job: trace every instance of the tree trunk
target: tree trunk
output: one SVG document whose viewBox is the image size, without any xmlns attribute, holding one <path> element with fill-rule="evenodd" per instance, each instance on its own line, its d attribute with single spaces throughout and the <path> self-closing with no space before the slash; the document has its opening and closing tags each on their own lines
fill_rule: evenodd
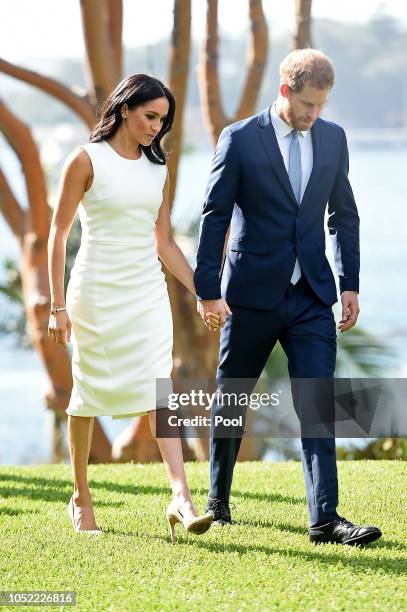
<svg viewBox="0 0 407 612">
<path fill-rule="evenodd" d="M 249 17 L 251 25 L 251 29 L 248 58 L 247 75 L 235 116 L 228 119 L 223 108 L 220 89 L 218 65 L 218 25 L 217 14 L 218 4 L 217 0 L 207 0 L 207 13 L 206 38 L 201 50 L 199 70 L 199 82 L 202 105 L 205 119 L 210 135 L 215 145 L 223 128 L 234 122 L 254 114 L 257 100 L 266 65 L 268 50 L 268 31 L 261 0 L 249 0 Z"/>
<path fill-rule="evenodd" d="M 169 86 L 176 98 L 176 110 L 174 122 L 171 132 L 165 138 L 164 146 L 166 150 L 169 154 L 168 165 L 170 180 L 170 209 L 172 206 L 176 190 L 177 174 L 182 145 L 182 136 L 184 111 L 189 69 L 190 46 L 191 42 L 191 0 L 175 0 L 174 5 L 174 17 L 169 72 Z"/>
<path fill-rule="evenodd" d="M 292 42 L 292 50 L 307 48 L 308 47 L 312 47 L 311 26 L 311 14 L 312 0 L 296 0 L 295 17 L 295 27 Z"/>
<path fill-rule="evenodd" d="M 46 197 L 45 181 L 36 145 L 33 140 L 29 128 L 16 118 L 4 105 L 0 102 L 0 127 L 9 143 L 16 153 L 21 162 L 26 182 L 29 205 L 29 209 L 25 215 L 26 222 L 21 242 L 22 252 L 22 264 L 21 269 L 24 301 L 27 315 L 27 320 L 33 342 L 42 359 L 48 374 L 50 386 L 46 396 L 48 407 L 60 411 L 67 407 L 72 383 L 70 364 L 68 354 L 48 338 L 47 330 L 50 305 L 47 258 L 47 245 L 49 230 L 49 209 Z"/>
<path fill-rule="evenodd" d="M 123 15 L 123 11 L 122 0 L 108 0 L 107 5 L 107 25 L 110 38 L 110 42 L 113 52 L 115 64 L 116 77 L 118 82 L 122 77 L 122 37 Z"/>
<path fill-rule="evenodd" d="M 2 170 L 0 168 L 0 211 L 3 215 L 8 225 L 21 246 L 21 243 L 23 238 L 25 221 L 25 213 L 20 206 L 13 193 Z"/>
<path fill-rule="evenodd" d="M 91 100 L 95 109 L 100 107 L 108 94 L 121 78 L 121 53 L 119 59 L 118 42 L 121 32 L 121 0 L 114 2 L 107 0 L 81 0 L 81 13 L 86 52 L 88 74 L 91 92 Z M 119 8 L 119 12 L 115 14 L 115 7 Z"/>
<path fill-rule="evenodd" d="M 48 338 L 48 324 L 50 305 L 50 293 L 48 273 L 47 249 L 50 221 L 49 207 L 47 201 L 45 181 L 37 147 L 32 137 L 30 129 L 19 120 L 0 101 L 0 128 L 21 162 L 26 182 L 29 210 L 23 212 L 1 172 L 0 179 L 2 202 L 1 208 L 8 223 L 19 240 L 22 255 L 21 268 L 22 288 L 28 328 L 35 348 L 41 357 L 48 375 L 49 386 L 45 396 L 47 408 L 63 415 L 69 403 L 72 385 L 71 363 L 67 351 Z M 101 461 L 107 461 L 110 457 L 110 443 L 106 454 L 106 437 L 99 424 L 95 424 L 91 455 Z"/>
<path fill-rule="evenodd" d="M 0 172 L 0 209 L 11 229 L 20 242 L 22 253 L 22 263 L 21 270 L 24 301 L 28 325 L 34 346 L 41 356 L 49 377 L 50 387 L 46 394 L 47 407 L 57 412 L 54 425 L 58 426 L 60 413 L 64 415 L 69 401 L 72 385 L 71 366 L 68 353 L 49 339 L 47 334 L 50 300 L 47 259 L 47 246 L 50 222 L 45 183 L 38 152 L 28 127 L 11 114 L 5 105 L 0 103 L 0 128 L 21 161 L 26 181 L 29 205 L 29 211 L 23 211 L 13 194 L 4 175 Z M 95 109 L 103 100 L 121 76 L 122 0 L 82 0 L 82 17 L 89 65 L 94 74 L 93 82 L 93 109 L 88 96 L 80 96 L 58 82 L 0 59 L 0 71 L 13 77 L 35 86 L 66 104 L 91 128 L 95 122 Z M 97 419 L 95 421 L 89 462 L 105 462 L 111 460 L 110 443 Z M 55 459 L 59 451 L 59 436 L 55 433 Z"/>
<path fill-rule="evenodd" d="M 169 84 L 176 97 L 177 108 L 174 126 L 165 143 L 167 150 L 172 152 L 169 159 L 170 187 L 170 209 L 172 210 L 176 188 L 176 181 L 182 144 L 183 118 L 188 80 L 191 34 L 191 0 L 175 0 L 174 7 L 174 20 L 169 75 Z M 174 328 L 174 364 L 173 377 L 176 385 L 180 377 L 199 376 L 202 366 L 202 359 L 203 351 L 199 350 L 197 343 L 202 332 L 209 334 L 197 315 L 195 298 L 188 291 L 175 277 L 166 271 L 166 275 L 172 308 Z M 194 438 L 192 442 L 196 458 L 207 457 L 207 445 L 199 438 Z M 195 351 L 198 358 L 191 357 Z"/>
<path fill-rule="evenodd" d="M 182 145 L 182 129 L 188 77 L 191 36 L 191 0 L 175 0 L 172 42 L 169 70 L 169 86 L 176 98 L 176 113 L 173 128 L 165 139 L 165 148 L 169 155 L 168 165 L 170 180 L 170 208 L 172 209 L 176 188 L 176 180 Z M 170 297 L 174 328 L 174 363 L 173 378 L 177 379 L 180 375 L 190 377 L 202 377 L 202 344 L 207 344 L 208 331 L 197 316 L 195 298 L 164 268 Z M 142 455 L 141 446 L 150 449 L 145 456 L 148 461 L 160 459 L 158 449 L 150 432 L 147 417 L 142 417 L 133 421 L 126 430 L 117 437 L 113 445 L 114 458 L 119 461 L 133 459 L 138 461 Z M 207 457 L 207 450 L 200 439 L 193 439 L 194 455 L 200 458 Z M 182 439 L 184 459 L 193 458 L 188 447 Z M 210 365 L 215 368 L 215 361 Z"/>
<path fill-rule="evenodd" d="M 207 0 L 207 15 L 206 38 L 201 50 L 199 73 L 199 82 L 202 106 L 208 130 L 212 140 L 216 144 L 220 133 L 227 125 L 254 114 L 256 110 L 256 104 L 265 69 L 268 52 L 268 31 L 261 0 L 249 0 L 249 16 L 251 28 L 246 79 L 234 117 L 229 118 L 224 111 L 221 99 L 218 62 L 218 27 L 217 12 L 218 4 L 217 0 Z M 239 454 L 239 460 L 244 459 L 256 460 L 260 458 L 259 451 L 254 438 L 247 436 L 243 440 Z M 205 352 L 208 357 L 208 371 L 214 378 L 217 359 L 217 352 L 213 344 Z M 230 227 L 225 235 L 224 257 L 226 250 L 230 231 Z M 251 421 L 250 414 L 248 416 L 248 425 Z"/>
</svg>

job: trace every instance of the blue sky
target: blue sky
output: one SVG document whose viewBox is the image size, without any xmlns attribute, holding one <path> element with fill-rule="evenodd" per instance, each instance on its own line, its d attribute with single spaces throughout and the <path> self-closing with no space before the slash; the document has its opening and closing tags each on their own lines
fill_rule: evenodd
<svg viewBox="0 0 407 612">
<path fill-rule="evenodd" d="M 40 57 L 77 57 L 83 55 L 83 45 L 80 20 L 79 0 L 0 0 L 0 55 L 13 63 Z M 125 46 L 131 47 L 148 44 L 169 36 L 172 23 L 173 0 L 124 0 L 125 25 L 123 38 Z M 313 0 L 313 16 L 318 17 L 326 17 L 343 21 L 365 22 L 377 11 L 381 9 L 401 20 L 407 27 L 407 2 L 402 0 Z M 219 0 L 219 17 L 221 29 L 230 35 L 237 35 L 247 30 L 247 14 L 248 0 Z M 272 36 L 277 37 L 291 28 L 294 16 L 294 0 L 264 0 L 263 4 Z M 193 37 L 201 40 L 205 23 L 206 0 L 192 0 L 193 26 Z"/>
</svg>

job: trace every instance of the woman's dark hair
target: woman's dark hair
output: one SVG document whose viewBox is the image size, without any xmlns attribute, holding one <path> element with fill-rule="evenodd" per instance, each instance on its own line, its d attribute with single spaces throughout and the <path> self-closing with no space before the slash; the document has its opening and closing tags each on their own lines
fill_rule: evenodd
<svg viewBox="0 0 407 612">
<path fill-rule="evenodd" d="M 108 96 L 104 103 L 97 123 L 90 135 L 89 142 L 98 142 L 111 138 L 119 128 L 123 120 L 121 113 L 122 106 L 126 103 L 130 110 L 147 102 L 162 97 L 166 97 L 169 104 L 169 111 L 163 122 L 162 128 L 149 146 L 139 145 L 151 162 L 162 165 L 166 164 L 166 155 L 162 149 L 160 142 L 163 136 L 171 130 L 175 112 L 175 99 L 172 93 L 160 80 L 145 74 L 135 74 L 121 81 Z"/>
</svg>

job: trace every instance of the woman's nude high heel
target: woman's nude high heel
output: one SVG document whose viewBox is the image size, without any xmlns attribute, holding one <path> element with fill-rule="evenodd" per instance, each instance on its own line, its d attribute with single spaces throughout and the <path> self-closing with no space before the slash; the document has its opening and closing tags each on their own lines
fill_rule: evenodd
<svg viewBox="0 0 407 612">
<path fill-rule="evenodd" d="M 67 507 L 67 511 L 72 521 L 75 532 L 88 534 L 93 535 L 98 535 L 102 533 L 100 528 L 93 530 L 81 529 L 80 526 L 81 520 L 91 515 L 92 511 L 91 507 L 84 506 L 80 507 L 76 507 L 73 502 L 73 495 L 69 502 Z"/>
<path fill-rule="evenodd" d="M 186 531 L 198 535 L 205 533 L 210 527 L 214 516 L 210 513 L 196 517 L 184 517 L 181 512 L 176 502 L 172 500 L 167 508 L 166 515 L 170 531 L 171 543 L 175 545 L 175 524 L 178 523 L 182 524 Z"/>
</svg>

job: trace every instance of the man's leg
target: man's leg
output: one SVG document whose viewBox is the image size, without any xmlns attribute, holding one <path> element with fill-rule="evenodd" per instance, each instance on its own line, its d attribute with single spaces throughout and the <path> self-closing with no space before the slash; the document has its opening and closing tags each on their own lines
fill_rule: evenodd
<svg viewBox="0 0 407 612">
<path fill-rule="evenodd" d="M 258 379 L 274 346 L 283 322 L 283 308 L 266 311 L 245 308 L 231 305 L 232 314 L 228 317 L 221 334 L 219 364 L 216 376 L 223 393 L 243 390 L 250 395 L 253 385 L 246 384 L 243 379 L 252 379 L 253 384 Z M 212 412 L 212 425 L 210 451 L 210 478 L 211 482 L 210 497 L 228 501 L 230 494 L 234 467 L 241 443 L 241 436 L 233 438 L 229 437 L 216 437 L 216 431 L 213 425 L 215 416 L 222 414 L 222 408 L 215 403 Z M 232 408 L 237 416 L 246 412 L 242 407 L 238 406 Z M 228 409 L 224 413 L 229 417 L 232 411 Z M 235 384 L 227 379 L 237 379 Z"/>
<path fill-rule="evenodd" d="M 300 411 L 306 422 L 303 431 L 309 429 L 309 425 L 317 414 L 325 418 L 331 416 L 331 422 L 324 437 L 312 437 L 308 434 L 302 436 L 302 461 L 310 518 L 310 526 L 325 523 L 337 518 L 338 489 L 335 442 L 332 424 L 334 417 L 334 397 L 330 397 L 329 380 L 334 377 L 336 354 L 336 329 L 332 309 L 322 303 L 303 277 L 296 286 L 291 288 L 287 303 L 287 326 L 279 340 L 288 358 L 289 375 L 293 379 L 319 379 L 304 382 L 308 402 L 314 402 L 314 405 L 303 406 L 304 395 L 301 399 Z M 293 381 L 294 385 L 301 391 L 301 381 Z M 324 406 L 320 403 L 329 403 L 332 399 L 332 404 Z"/>
</svg>

